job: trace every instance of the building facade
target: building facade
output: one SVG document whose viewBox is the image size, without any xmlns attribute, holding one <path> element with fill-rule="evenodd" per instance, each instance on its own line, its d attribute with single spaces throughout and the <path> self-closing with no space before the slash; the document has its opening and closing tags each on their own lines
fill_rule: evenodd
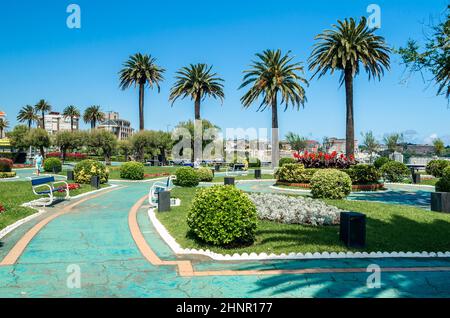
<svg viewBox="0 0 450 318">
<path fill-rule="evenodd" d="M 105 115 L 105 121 L 101 122 L 97 129 L 101 129 L 112 132 L 119 140 L 123 140 L 127 139 L 133 135 L 134 130 L 131 126 L 130 121 L 121 119 L 118 112 L 106 112 Z"/>
<path fill-rule="evenodd" d="M 57 112 L 51 112 L 44 116 L 44 127 L 46 131 L 50 134 L 55 134 L 61 131 L 70 131 L 74 130 L 74 131 L 79 129 L 79 118 L 75 117 L 73 120 L 73 127 L 71 127 L 71 121 L 70 117 L 64 117 L 61 113 Z"/>
<path fill-rule="evenodd" d="M 341 139 L 332 137 L 334 138 L 328 138 L 329 145 L 328 152 L 331 153 L 335 151 L 338 153 L 346 153 L 346 139 Z M 359 153 L 358 140 L 355 139 L 354 142 L 354 149 L 355 153 Z"/>
</svg>

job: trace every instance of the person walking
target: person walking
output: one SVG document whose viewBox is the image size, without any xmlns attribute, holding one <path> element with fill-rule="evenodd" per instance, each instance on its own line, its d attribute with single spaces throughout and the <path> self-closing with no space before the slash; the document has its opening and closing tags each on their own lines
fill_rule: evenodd
<svg viewBox="0 0 450 318">
<path fill-rule="evenodd" d="M 38 152 L 34 158 L 34 161 L 36 169 L 36 172 L 37 176 L 40 176 L 40 173 L 42 169 L 43 159 L 42 155 L 39 153 Z"/>
</svg>

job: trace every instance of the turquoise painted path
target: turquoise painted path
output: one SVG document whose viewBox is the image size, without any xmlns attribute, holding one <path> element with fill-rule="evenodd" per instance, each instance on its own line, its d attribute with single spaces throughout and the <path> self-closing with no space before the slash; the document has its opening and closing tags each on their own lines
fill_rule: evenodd
<svg viewBox="0 0 450 318">
<path fill-rule="evenodd" d="M 450 272 L 398 272 L 381 274 L 381 289 L 370 289 L 365 285 L 369 273 L 341 273 L 262 276 L 226 276 L 180 277 L 173 266 L 153 266 L 143 257 L 133 241 L 128 226 L 128 212 L 137 200 L 147 193 L 150 184 L 134 183 L 123 183 L 119 189 L 106 193 L 99 197 L 83 202 L 72 211 L 53 220 L 35 237 L 14 266 L 0 267 L 0 297 L 450 297 Z M 247 269 L 276 269 L 364 267 L 376 263 L 381 267 L 401 267 L 450 266 L 450 259 L 392 259 L 324 260 L 253 262 L 214 262 L 205 258 L 193 260 L 195 270 Z M 145 206 L 138 212 L 139 225 L 148 243 L 161 259 L 173 260 L 177 258 L 160 238 L 150 223 L 146 214 L 147 210 Z M 4 256 L 30 225 L 16 230 L 2 240 L 5 244 L 0 249 L 0 257 Z M 74 266 L 81 270 L 81 288 L 69 288 L 66 281 L 72 276 L 66 271 Z M 62 207 L 58 205 L 49 209 L 49 215 Z"/>
</svg>

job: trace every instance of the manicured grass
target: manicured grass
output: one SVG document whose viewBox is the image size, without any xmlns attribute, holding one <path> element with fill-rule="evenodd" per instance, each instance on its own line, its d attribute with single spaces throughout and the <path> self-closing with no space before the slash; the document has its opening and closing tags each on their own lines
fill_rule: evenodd
<svg viewBox="0 0 450 318">
<path fill-rule="evenodd" d="M 36 210 L 19 206 L 22 204 L 40 198 L 33 194 L 30 181 L 17 181 L 12 182 L 0 182 L 0 202 L 7 211 L 0 213 L 0 230 L 22 218 L 23 218 L 36 212 Z M 96 190 L 89 185 L 80 185 L 82 186 L 78 189 L 70 191 L 70 195 L 73 196 Z M 55 193 L 55 196 L 64 196 L 64 193 Z M 102 187 L 106 187 L 109 185 L 102 185 Z"/>
<path fill-rule="evenodd" d="M 255 179 L 253 171 L 249 171 L 248 175 L 230 176 L 235 178 L 235 180 L 253 180 Z M 216 176 L 218 177 L 214 177 L 212 182 L 223 182 L 224 180 L 224 176 Z M 274 179 L 274 176 L 271 174 L 262 174 L 261 177 L 261 179 Z"/>
<path fill-rule="evenodd" d="M 438 178 L 435 178 L 431 179 L 421 180 L 420 184 L 422 185 L 426 185 L 435 186 L 437 182 L 440 179 Z"/>
<path fill-rule="evenodd" d="M 367 214 L 367 247 L 362 251 L 430 251 L 447 251 L 450 247 L 450 215 L 407 206 L 393 205 L 371 202 L 339 200 L 326 200 L 329 204 L 334 205 L 345 210 L 361 212 Z M 181 246 L 185 248 L 208 249 L 216 252 L 228 254 L 254 252 L 258 253 L 323 252 L 337 252 L 350 250 L 339 241 L 339 226 L 327 226 L 317 227 L 293 224 L 284 224 L 267 221 L 259 221 L 256 241 L 252 246 L 239 248 L 228 249 L 209 245 L 199 241 L 189 233 L 186 220 L 190 204 L 196 189 L 184 188 L 173 188 L 172 197 L 180 198 L 182 202 L 181 207 L 175 207 L 168 213 L 157 213 L 158 218 Z"/>
<path fill-rule="evenodd" d="M 144 168 L 144 174 L 156 174 L 165 173 L 174 174 L 175 172 L 179 167 L 177 166 L 157 167 L 151 166 L 147 166 L 145 167 Z M 109 174 L 109 179 L 114 180 L 120 180 L 120 167 L 118 166 L 108 166 Z M 67 170 L 63 170 L 58 174 L 66 176 L 67 174 Z M 150 179 L 159 178 L 162 176 L 155 176 L 151 177 L 145 177 L 145 179 Z"/>
</svg>

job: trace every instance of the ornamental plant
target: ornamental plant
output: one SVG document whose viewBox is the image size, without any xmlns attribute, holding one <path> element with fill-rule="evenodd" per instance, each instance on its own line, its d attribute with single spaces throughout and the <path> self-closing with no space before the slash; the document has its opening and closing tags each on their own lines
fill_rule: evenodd
<svg viewBox="0 0 450 318">
<path fill-rule="evenodd" d="M 310 153 L 305 151 L 303 155 L 295 153 L 293 157 L 297 159 L 298 163 L 303 164 L 305 168 L 320 168 L 324 169 L 329 168 L 343 169 L 347 169 L 351 166 L 357 163 L 353 155 L 347 157 L 343 154 L 338 155 L 336 151 L 335 151 L 330 154 L 321 152 L 317 153 Z"/>
<path fill-rule="evenodd" d="M 257 213 L 255 205 L 244 192 L 232 186 L 224 186 L 222 185 L 198 190 L 195 195 L 188 216 L 187 223 L 192 233 L 201 240 L 207 243 L 218 246 L 226 247 L 248 245 L 254 242 L 256 233 L 257 223 Z"/>
<path fill-rule="evenodd" d="M 379 169 L 385 164 L 390 161 L 392 160 L 387 157 L 379 157 L 376 159 L 375 160 L 373 164 L 377 169 Z"/>
<path fill-rule="evenodd" d="M 438 182 L 436 184 L 436 191 L 439 192 L 450 192 L 450 165 L 443 170 L 442 176 Z"/>
<path fill-rule="evenodd" d="M 54 158 L 46 158 L 44 162 L 43 167 L 46 172 L 53 172 L 53 168 L 55 168 L 59 171 L 61 171 L 62 167 L 62 163 L 60 159 L 58 158 L 52 157 Z"/>
<path fill-rule="evenodd" d="M 16 172 L 12 171 L 14 172 L 0 172 L 0 179 L 13 178 L 16 176 Z"/>
<path fill-rule="evenodd" d="M 287 164 L 293 164 L 297 162 L 297 160 L 293 158 L 287 157 L 283 158 L 282 157 L 279 161 L 279 167 L 281 167 Z"/>
<path fill-rule="evenodd" d="M 314 198 L 338 199 L 342 199 L 348 196 L 352 189 L 352 183 L 350 178 L 348 174 L 344 172 L 334 169 L 324 169 L 322 170 L 318 170 L 313 176 L 311 180 L 311 193 Z"/>
<path fill-rule="evenodd" d="M 124 179 L 133 180 L 143 180 L 144 178 L 144 166 L 142 163 L 138 162 L 127 162 L 123 164 L 122 164 L 120 168 L 120 178 Z"/>
<path fill-rule="evenodd" d="M 307 169 L 301 164 L 285 164 L 276 171 L 275 176 L 278 182 L 293 183 L 309 183 L 313 175 L 318 169 Z"/>
<path fill-rule="evenodd" d="M 108 180 L 109 175 L 109 171 L 107 170 L 105 165 L 98 161 L 87 159 L 89 160 L 84 160 L 80 162 L 75 165 L 74 170 L 75 182 L 83 184 L 90 184 L 92 176 L 99 176 L 101 184 L 106 183 Z"/>
<path fill-rule="evenodd" d="M 443 176 L 444 169 L 449 166 L 450 166 L 450 161 L 446 160 L 438 159 L 440 160 L 432 160 L 427 164 L 426 169 L 427 174 L 429 174 L 439 178 Z"/>
<path fill-rule="evenodd" d="M 11 159 L 5 158 L 0 158 L 0 172 L 11 172 L 13 167 L 13 161 Z"/>
<path fill-rule="evenodd" d="M 410 176 L 410 171 L 406 165 L 400 162 L 394 161 L 390 161 L 382 166 L 380 170 L 383 178 L 387 181 L 390 182 L 402 182 L 407 178 Z"/>
<path fill-rule="evenodd" d="M 359 185 L 374 184 L 378 183 L 381 176 L 380 172 L 373 165 L 363 164 L 357 164 L 346 170 L 345 171 L 350 177 L 352 181 L 352 184 Z"/>
<path fill-rule="evenodd" d="M 213 174 L 211 170 L 212 169 L 202 167 L 196 170 L 200 183 L 201 182 L 211 182 L 213 179 Z"/>
<path fill-rule="evenodd" d="M 2 213 L 6 211 L 6 210 L 2 204 L 0 202 L 0 213 Z"/>
<path fill-rule="evenodd" d="M 186 187 L 196 187 L 199 183 L 199 177 L 197 173 L 194 168 L 188 167 L 182 167 L 178 169 L 177 169 L 175 173 L 176 178 L 177 179 L 172 182 L 177 186 Z"/>
</svg>

